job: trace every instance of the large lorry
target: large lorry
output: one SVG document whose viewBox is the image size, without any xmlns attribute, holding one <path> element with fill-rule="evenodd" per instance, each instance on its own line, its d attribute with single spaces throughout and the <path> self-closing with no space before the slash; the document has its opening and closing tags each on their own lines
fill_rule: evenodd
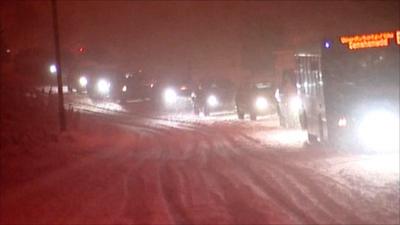
<svg viewBox="0 0 400 225">
<path fill-rule="evenodd" d="M 321 44 L 321 55 L 314 55 L 300 54 L 296 55 L 296 73 L 298 93 L 302 101 L 302 107 L 300 116 L 303 128 L 308 132 L 309 141 L 322 141 L 343 146 L 361 146 L 365 149 L 384 151 L 388 150 L 399 149 L 399 92 L 400 62 L 399 56 L 400 30 L 380 33 L 338 36 L 332 39 L 325 39 Z"/>
</svg>

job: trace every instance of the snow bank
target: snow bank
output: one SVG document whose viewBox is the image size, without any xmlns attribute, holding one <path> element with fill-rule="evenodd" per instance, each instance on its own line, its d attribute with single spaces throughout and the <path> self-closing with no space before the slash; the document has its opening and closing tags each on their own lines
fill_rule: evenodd
<svg viewBox="0 0 400 225">
<path fill-rule="evenodd" d="M 42 176 L 66 165 L 83 159 L 94 151 L 105 151 L 116 145 L 123 146 L 134 145 L 137 138 L 136 134 L 131 131 L 124 131 L 113 126 L 104 124 L 94 118 L 91 118 L 80 113 L 67 110 L 67 122 L 68 128 L 66 132 L 60 134 L 58 120 L 57 99 L 56 95 L 50 96 L 35 89 L 28 85 L 21 86 L 14 78 L 13 80 L 2 80 L 1 95 L 1 112 L 0 117 L 1 129 L 0 144 L 1 172 L 0 183 L 2 183 L 2 187 L 12 188 L 12 186 L 18 186 L 31 180 Z"/>
</svg>

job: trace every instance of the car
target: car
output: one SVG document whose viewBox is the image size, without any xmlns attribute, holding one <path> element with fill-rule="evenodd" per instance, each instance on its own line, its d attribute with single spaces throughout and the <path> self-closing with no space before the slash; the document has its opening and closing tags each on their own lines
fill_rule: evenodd
<svg viewBox="0 0 400 225">
<path fill-rule="evenodd" d="M 232 110 L 234 106 L 234 86 L 229 82 L 216 81 L 208 84 L 203 85 L 199 85 L 196 89 L 194 89 L 192 93 L 192 97 L 193 111 L 195 115 L 199 115 L 201 113 L 206 116 L 213 112 L 217 112 L 225 110 Z"/>
<path fill-rule="evenodd" d="M 152 97 L 153 95 L 152 101 L 155 107 L 159 109 L 159 110 L 163 110 L 168 112 L 183 113 L 191 110 L 191 96 L 192 90 L 190 81 L 180 77 L 175 77 L 175 79 L 159 79 L 154 85 L 152 89 Z"/>
<path fill-rule="evenodd" d="M 275 91 L 272 86 L 270 82 L 260 82 L 256 83 L 248 82 L 241 85 L 238 89 L 235 96 L 236 112 L 239 119 L 244 119 L 246 114 L 249 114 L 251 120 L 256 120 L 257 116 L 266 115 L 271 115 L 277 112 L 277 104 L 276 100 L 274 96 Z"/>
<path fill-rule="evenodd" d="M 125 83 L 118 74 L 108 75 L 103 75 L 93 74 L 90 76 L 88 76 L 86 85 L 87 93 L 90 98 L 94 100 L 104 100 L 106 99 L 114 101 L 121 101 L 123 98 L 126 91 L 127 87 Z"/>
</svg>

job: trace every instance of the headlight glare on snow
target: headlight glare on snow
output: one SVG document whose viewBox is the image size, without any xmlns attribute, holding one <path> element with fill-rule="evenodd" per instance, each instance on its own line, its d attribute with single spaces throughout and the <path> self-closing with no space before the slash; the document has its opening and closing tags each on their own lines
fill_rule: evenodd
<svg viewBox="0 0 400 225">
<path fill-rule="evenodd" d="M 255 102 L 255 107 L 256 105 L 257 110 L 263 110 L 267 109 L 268 105 L 268 102 L 266 98 L 264 97 L 258 97 Z"/>
<path fill-rule="evenodd" d="M 366 148 L 371 149 L 377 151 L 384 151 L 397 150 L 398 152 L 399 146 L 399 118 L 394 114 L 390 112 L 386 111 L 374 111 L 365 115 L 360 124 L 358 128 L 358 132 L 359 138 L 362 143 Z"/>
<path fill-rule="evenodd" d="M 208 105 L 212 107 L 216 107 L 219 103 L 217 97 L 213 95 L 210 95 L 207 99 L 207 101 Z"/>
</svg>

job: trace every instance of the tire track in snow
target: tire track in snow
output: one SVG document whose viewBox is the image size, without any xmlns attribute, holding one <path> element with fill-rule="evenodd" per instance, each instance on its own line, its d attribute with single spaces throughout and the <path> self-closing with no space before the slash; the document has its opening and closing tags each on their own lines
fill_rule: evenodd
<svg viewBox="0 0 400 225">
<path fill-rule="evenodd" d="M 282 159 L 271 154 L 266 155 L 268 156 L 253 154 L 254 143 L 258 146 L 263 145 L 259 141 L 253 142 L 253 145 L 248 146 L 240 145 L 242 143 L 231 136 L 218 136 L 218 129 L 214 130 L 215 126 L 206 125 L 199 123 L 191 126 L 181 121 L 174 121 L 170 124 L 170 120 L 150 118 L 144 123 L 140 121 L 140 126 L 150 130 L 154 129 L 154 132 L 150 135 L 161 136 L 175 135 L 175 131 L 187 128 L 190 132 L 203 138 L 208 142 L 218 139 L 216 146 L 207 146 L 212 149 L 222 149 L 222 151 L 216 151 L 215 154 L 205 151 L 200 154 L 202 163 L 206 163 L 210 166 L 210 158 L 215 157 L 220 159 L 220 163 L 228 167 L 234 168 L 237 173 L 243 172 L 242 175 L 248 177 L 247 181 L 253 184 L 249 186 L 264 187 L 269 187 L 270 183 L 266 182 L 264 177 L 257 174 L 261 171 L 273 179 L 276 185 L 268 190 L 263 190 L 265 194 L 274 193 L 279 193 L 283 190 L 285 186 L 292 186 L 286 193 L 279 196 L 269 196 L 276 199 L 278 204 L 282 201 L 290 201 L 286 204 L 286 208 L 289 208 L 288 213 L 292 212 L 291 207 L 297 208 L 296 213 L 297 217 L 304 220 L 302 206 L 295 203 L 301 200 L 309 205 L 314 205 L 318 213 L 314 212 L 312 217 L 308 218 L 309 222 L 321 221 L 319 216 L 323 215 L 329 217 L 328 221 L 362 221 L 359 216 L 354 216 L 349 205 L 334 198 L 335 195 L 344 198 L 353 199 L 351 190 L 345 187 L 334 187 L 336 183 L 326 178 L 318 177 L 318 173 L 308 170 L 298 170 L 299 168 L 285 164 Z M 164 173 L 163 170 L 169 167 L 171 174 L 176 174 L 172 177 L 178 182 L 187 182 L 188 178 L 185 178 L 185 171 L 180 174 L 179 167 L 175 167 L 170 163 L 159 166 L 159 174 L 163 191 L 173 188 L 167 185 L 169 173 Z M 214 171 L 211 176 L 218 181 L 219 188 L 222 190 L 234 187 L 238 189 L 235 185 L 243 185 L 239 182 L 232 179 L 232 174 Z M 185 198 L 168 206 L 170 213 L 176 216 L 175 220 L 190 221 L 194 218 L 182 218 L 181 214 L 185 214 Z M 226 204 L 235 191 L 230 190 L 228 195 L 222 191 L 224 198 L 219 198 L 220 204 Z M 332 186 L 335 190 L 335 194 L 331 197 L 327 191 Z M 321 187 L 314 183 L 319 180 L 328 182 Z M 170 194 L 164 199 L 171 199 L 177 196 Z M 262 166 L 262 160 L 268 161 L 268 165 Z M 289 199 L 293 194 L 297 197 L 298 200 Z M 310 178 L 303 179 L 304 174 L 310 175 Z M 258 163 L 246 165 L 245 162 L 258 162 Z M 241 188 L 242 193 L 251 192 Z M 238 202 L 246 202 L 246 199 L 239 199 Z M 227 139 L 229 143 L 220 143 Z M 370 202 L 364 201 L 363 204 L 370 204 Z M 164 161 L 170 161 L 167 156 Z M 318 201 L 325 203 L 318 205 Z M 231 209 L 231 213 L 235 214 L 235 211 Z M 230 142 L 232 146 L 228 146 Z"/>
<path fill-rule="evenodd" d="M 248 155 L 259 161 L 265 160 L 271 163 L 268 165 L 280 173 L 282 177 L 287 179 L 287 182 L 293 181 L 292 182 L 299 185 L 304 188 L 307 189 L 309 194 L 315 195 L 315 196 L 319 203 L 325 202 L 322 207 L 327 211 L 331 212 L 332 216 L 341 218 L 342 223 L 357 223 L 364 224 L 367 222 L 360 217 L 352 213 L 353 209 L 350 199 L 356 199 L 363 202 L 359 205 L 372 204 L 364 200 L 358 193 L 355 193 L 346 187 L 339 184 L 331 179 L 325 179 L 328 177 L 324 177 L 323 182 L 319 182 L 310 179 L 321 176 L 317 172 L 313 172 L 309 169 L 292 166 L 285 162 L 282 162 L 276 152 L 271 152 L 270 154 L 256 155 L 254 149 L 252 150 L 246 151 Z M 252 138 L 246 135 L 243 135 L 247 141 L 259 144 L 259 141 Z M 236 142 L 236 144 L 242 145 L 239 149 L 249 149 L 249 147 L 243 146 L 243 142 Z M 324 189 L 324 188 L 315 184 L 317 183 L 321 185 L 327 185 L 326 182 L 330 183 L 330 187 Z M 341 195 L 337 198 L 334 198 L 329 195 L 335 191 L 337 195 Z M 348 203 L 346 204 L 335 199 L 348 199 Z M 341 212 L 333 215 L 332 212 Z M 324 192 L 324 190 L 328 190 L 329 188 L 330 192 Z M 339 192 L 338 188 L 343 190 Z M 254 145 L 249 146 L 254 148 Z"/>
<path fill-rule="evenodd" d="M 304 211 L 301 206 L 297 206 L 295 200 L 286 198 L 285 195 L 281 195 L 282 187 L 288 184 L 295 187 L 299 184 L 302 184 L 299 180 L 293 181 L 293 176 L 288 175 L 283 172 L 280 172 L 281 178 L 285 178 L 283 182 L 279 183 L 275 175 L 274 181 L 279 185 L 276 189 L 269 185 L 271 184 L 264 181 L 255 175 L 256 174 L 252 168 L 243 164 L 243 157 L 250 153 L 251 150 L 242 150 L 246 148 L 239 143 L 233 138 L 226 135 L 220 135 L 223 136 L 219 139 L 228 139 L 232 146 L 226 146 L 226 149 L 233 149 L 237 148 L 242 153 L 239 155 L 233 155 L 236 160 L 236 165 L 240 165 L 247 174 L 252 180 L 255 186 L 262 187 L 269 190 L 267 192 L 275 194 L 275 198 L 278 198 L 279 202 L 285 206 L 288 211 L 295 211 L 297 215 L 303 218 L 306 223 L 316 223 L 316 220 L 312 218 L 307 215 L 308 212 Z M 313 209 L 319 209 L 319 214 L 325 215 L 329 218 L 329 222 L 336 222 L 333 216 L 329 214 L 325 208 L 321 208 L 315 200 L 310 198 L 311 196 L 306 194 L 303 192 L 304 188 L 310 190 L 307 186 L 303 184 L 303 189 L 299 187 L 295 189 L 292 188 L 291 191 L 297 194 L 296 198 L 300 197 L 303 201 L 307 201 L 312 206 L 318 206 Z M 269 166 L 269 169 L 276 171 L 281 171 L 280 167 L 276 165 L 273 167 Z M 286 192 L 286 196 L 293 196 L 293 193 Z M 274 159 L 269 159 L 268 162 L 274 162 Z M 274 177 L 274 174 L 270 174 L 270 177 Z M 264 172 L 268 172 L 268 170 L 264 170 Z M 250 159 L 245 161 L 251 161 Z M 331 198 L 332 202 L 330 203 L 334 202 Z"/>
<path fill-rule="evenodd" d="M 201 127 L 207 130 L 201 130 L 203 135 L 208 132 L 208 139 L 213 134 L 214 140 L 218 139 L 217 144 L 213 146 L 213 150 L 215 150 L 215 154 L 219 155 L 221 164 L 225 164 L 226 167 L 231 168 L 240 168 L 240 171 L 236 171 L 239 173 L 244 172 L 243 176 L 250 178 L 250 182 L 254 183 L 253 187 L 262 187 L 266 193 L 268 197 L 274 196 L 275 203 L 284 207 L 289 213 L 294 211 L 297 216 L 303 218 L 301 219 L 307 223 L 317 223 L 314 219 L 308 216 L 305 211 L 295 204 L 291 199 L 287 199 L 284 194 L 281 193 L 281 189 L 270 186 L 270 184 L 264 182 L 260 182 L 260 177 L 257 177 L 253 171 L 249 167 L 245 166 L 243 162 L 248 162 L 248 160 L 244 160 L 241 157 L 245 156 L 247 153 L 243 152 L 240 148 L 235 147 L 235 141 L 230 137 L 221 133 L 216 132 L 208 127 Z M 223 174 L 216 170 L 217 171 L 213 171 L 218 175 L 220 180 L 224 180 L 225 183 L 229 183 L 234 186 L 237 182 L 231 180 L 230 175 Z M 247 200 L 243 199 L 241 202 L 245 205 Z M 235 215 L 239 212 L 231 212 Z M 221 188 L 226 190 L 227 186 Z M 259 218 L 262 215 L 258 215 Z M 240 223 L 245 221 L 239 221 Z"/>
<path fill-rule="evenodd" d="M 143 148 L 140 153 L 130 158 L 129 167 L 123 179 L 123 202 L 121 202 L 121 207 L 117 210 L 118 214 L 114 216 L 114 224 L 129 223 L 155 223 L 171 221 L 167 212 L 163 213 L 163 207 L 153 207 L 159 210 L 157 211 L 157 216 L 151 209 L 151 204 L 154 203 L 145 201 L 145 197 L 150 188 L 153 192 L 151 195 L 157 196 L 156 188 L 154 184 L 148 182 L 146 179 L 151 173 L 152 175 L 157 168 L 148 162 L 158 159 L 157 155 L 152 146 L 145 150 Z M 142 214 L 147 215 L 144 219 Z M 141 190 L 146 193 L 142 195 Z M 149 137 L 147 140 L 151 140 Z"/>
<path fill-rule="evenodd" d="M 226 175 L 215 169 L 212 174 L 221 182 L 219 184 L 224 196 L 227 190 L 231 191 L 229 197 L 223 197 L 228 203 L 227 209 L 230 210 L 232 215 L 243 215 L 243 208 L 252 209 L 252 204 L 248 205 L 248 199 L 240 196 L 241 194 L 245 196 L 252 192 L 247 185 L 241 184 L 237 186 L 238 181 L 233 181 L 231 177 L 233 175 Z M 194 132 L 206 140 L 205 141 L 214 152 L 212 156 L 208 155 L 208 157 L 217 157 L 221 160 L 217 164 L 223 164 L 224 167 L 231 168 L 235 168 L 244 162 L 242 161 L 232 161 L 232 155 L 239 156 L 239 151 L 223 142 L 225 142 L 227 137 L 220 137 L 220 135 L 216 135 L 215 132 L 207 127 L 202 127 Z M 265 223 L 267 219 L 263 213 L 259 213 L 254 209 L 250 211 L 246 211 L 247 215 L 253 214 L 253 216 L 249 216 L 234 218 L 236 223 L 243 223 L 255 218 L 264 218 L 264 220 L 255 220 L 259 223 Z M 309 217 L 292 203 L 287 203 L 287 201 L 283 195 L 278 194 L 281 202 L 281 204 L 290 204 L 285 206 L 295 210 L 309 223 L 314 223 L 315 221 Z M 279 189 L 270 189 L 269 193 L 279 193 Z M 218 143 L 213 143 L 216 136 L 218 139 Z M 212 141 L 210 141 L 210 135 L 214 135 Z M 234 196 L 235 202 L 231 201 L 233 195 Z M 232 187 L 237 187 L 232 193 Z M 242 192 L 240 194 L 235 194 L 236 191 Z M 258 180 L 253 178 L 253 182 Z M 240 208 L 239 212 L 236 208 Z M 247 177 L 250 174 L 246 174 Z M 260 186 L 259 184 L 254 186 Z M 240 206 L 236 205 L 240 203 Z"/>
<path fill-rule="evenodd" d="M 241 165 L 244 161 L 238 162 L 230 157 L 215 155 L 215 160 L 211 161 L 209 165 L 212 171 L 210 173 L 217 186 L 219 186 L 220 193 L 223 197 L 220 203 L 226 206 L 229 214 L 233 216 L 233 224 L 251 224 L 282 223 L 286 224 L 288 220 L 284 220 L 284 215 L 280 212 L 283 212 L 273 199 L 268 195 L 263 195 L 253 188 L 258 185 L 253 185 L 251 179 L 248 179 L 248 175 L 242 169 Z"/>
<path fill-rule="evenodd" d="M 175 224 L 193 224 L 192 218 L 188 216 L 187 210 L 185 207 L 185 203 L 180 193 L 183 191 L 181 187 L 176 184 L 182 184 L 182 178 L 179 174 L 179 172 L 166 162 L 162 162 L 164 163 L 159 167 L 159 174 L 160 182 L 162 197 L 165 201 L 169 212 L 174 221 Z M 164 155 L 161 160 L 167 160 Z"/>
<path fill-rule="evenodd" d="M 278 205 L 283 208 L 284 208 L 288 215 L 293 214 L 304 223 L 311 224 L 316 224 L 317 222 L 312 216 L 308 215 L 308 213 L 291 198 L 288 197 L 287 193 L 283 193 L 280 187 L 281 186 L 273 176 L 269 176 L 274 179 L 269 182 L 265 181 L 253 171 L 250 166 L 245 165 L 242 158 L 238 158 L 234 160 L 236 166 L 240 167 L 244 174 L 248 177 L 252 184 L 252 186 L 258 187 Z"/>
</svg>

